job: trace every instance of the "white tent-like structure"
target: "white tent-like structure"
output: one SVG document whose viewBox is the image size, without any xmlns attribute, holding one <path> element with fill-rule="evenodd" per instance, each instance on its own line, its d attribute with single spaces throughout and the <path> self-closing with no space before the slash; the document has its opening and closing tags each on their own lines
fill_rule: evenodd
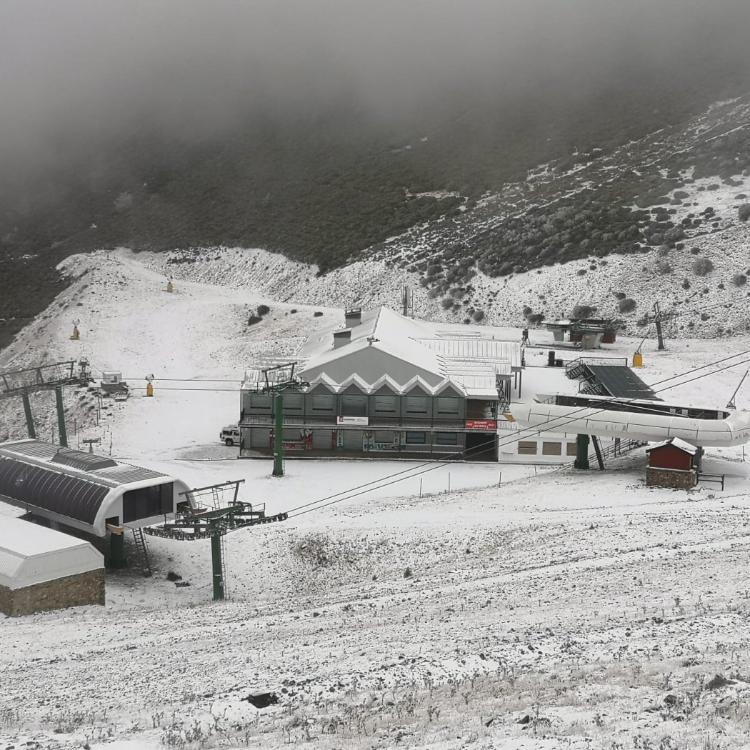
<svg viewBox="0 0 750 750">
<path fill-rule="evenodd" d="M 103 556 L 89 542 L 17 518 L 3 517 L 0 521 L 0 611 L 13 615 L 85 604 L 104 604 L 104 579 Z"/>
</svg>

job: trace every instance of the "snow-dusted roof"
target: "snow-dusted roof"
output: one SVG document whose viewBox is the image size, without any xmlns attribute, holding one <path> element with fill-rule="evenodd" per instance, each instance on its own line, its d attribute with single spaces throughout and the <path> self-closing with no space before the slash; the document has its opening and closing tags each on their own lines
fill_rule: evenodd
<svg viewBox="0 0 750 750">
<path fill-rule="evenodd" d="M 652 445 L 645 451 L 648 452 L 669 445 L 679 449 L 691 455 L 695 455 L 698 451 L 698 448 L 683 440 L 677 437 L 674 437 Z"/>
<path fill-rule="evenodd" d="M 373 382 L 366 381 L 356 373 L 351 375 L 341 382 L 335 381 L 324 372 L 310 381 L 309 385 L 311 389 L 322 383 L 334 393 L 340 393 L 354 383 L 363 393 L 371 394 L 380 390 L 383 386 L 387 386 L 397 394 L 401 395 L 407 393 L 417 386 L 429 394 L 437 395 L 450 386 L 461 394 L 467 395 L 466 390 L 459 384 L 445 379 L 436 384 L 431 384 L 419 376 L 415 376 L 403 383 L 399 383 L 389 376 L 382 376 Z"/>
<path fill-rule="evenodd" d="M 307 362 L 301 372 L 303 378 L 306 373 L 324 370 L 329 363 L 346 358 L 350 358 L 368 348 L 391 356 L 407 364 L 431 374 L 437 379 L 442 379 L 444 375 L 441 361 L 435 353 L 407 338 L 402 339 L 394 338 L 370 340 L 360 338 L 345 345 L 322 353 Z M 371 382 L 385 374 L 381 366 L 375 365 L 377 369 L 357 373 L 366 380 Z"/>
<path fill-rule="evenodd" d="M 172 478 L 160 473 L 96 454 L 61 447 L 52 443 L 30 439 L 0 443 L 0 460 L 5 459 L 31 464 L 66 475 L 90 484 L 110 488 L 140 483 L 144 480 L 168 480 Z"/>
<path fill-rule="evenodd" d="M 36 584 L 103 568 L 103 557 L 89 542 L 16 518 L 4 517 L 0 525 L 0 586 L 15 590 Z"/>
<path fill-rule="evenodd" d="M 170 484 L 174 493 L 188 489 L 184 483 L 167 475 L 96 454 L 74 450 L 38 440 L 28 439 L 0 443 L 0 500 L 35 513 L 102 536 L 105 534 L 105 518 L 122 515 L 122 497 L 132 490 Z"/>
<path fill-rule="evenodd" d="M 430 381 L 433 388 L 447 380 L 467 395 L 479 398 L 495 398 L 497 394 L 497 376 L 505 377 L 522 368 L 522 353 L 520 343 L 496 340 L 482 335 L 481 331 L 468 329 L 464 332 L 439 330 L 429 323 L 408 318 L 385 307 L 364 312 L 360 323 L 349 328 L 351 340 L 333 348 L 333 329 L 309 342 L 302 350 L 307 359 L 301 370 L 302 377 L 312 380 L 323 374 L 338 383 L 353 374 L 370 384 L 387 374 L 402 384 L 412 373 Z"/>
</svg>

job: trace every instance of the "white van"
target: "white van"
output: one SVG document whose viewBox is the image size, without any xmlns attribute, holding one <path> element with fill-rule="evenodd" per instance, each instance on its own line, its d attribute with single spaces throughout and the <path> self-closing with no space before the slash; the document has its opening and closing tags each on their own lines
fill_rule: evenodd
<svg viewBox="0 0 750 750">
<path fill-rule="evenodd" d="M 230 425 L 223 428 L 220 434 L 220 439 L 226 446 L 234 446 L 240 444 L 240 431 L 237 425 Z"/>
</svg>

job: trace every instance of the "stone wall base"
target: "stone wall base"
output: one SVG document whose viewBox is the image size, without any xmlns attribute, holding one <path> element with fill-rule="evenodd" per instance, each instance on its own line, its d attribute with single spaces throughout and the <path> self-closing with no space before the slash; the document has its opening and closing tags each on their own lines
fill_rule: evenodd
<svg viewBox="0 0 750 750">
<path fill-rule="evenodd" d="M 647 469 L 646 482 L 648 486 L 664 487 L 676 489 L 691 489 L 697 485 L 697 472 L 694 470 L 687 471 L 683 470 L 648 467 Z"/>
<path fill-rule="evenodd" d="M 105 584 L 104 569 L 65 577 L 15 590 L 0 586 L 0 611 L 10 616 L 21 616 L 43 611 L 70 607 L 105 603 Z"/>
</svg>

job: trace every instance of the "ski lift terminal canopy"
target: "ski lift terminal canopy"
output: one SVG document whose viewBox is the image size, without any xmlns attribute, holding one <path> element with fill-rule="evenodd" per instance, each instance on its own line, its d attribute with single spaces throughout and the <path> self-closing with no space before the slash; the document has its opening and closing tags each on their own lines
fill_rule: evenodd
<svg viewBox="0 0 750 750">
<path fill-rule="evenodd" d="M 102 537 L 107 534 L 107 523 L 135 528 L 161 522 L 174 515 L 178 504 L 185 501 L 179 496 L 189 488 L 184 483 L 170 476 L 95 454 L 69 449 L 50 443 L 30 439 L 0 443 L 0 500 L 21 508 L 35 515 Z"/>
</svg>

